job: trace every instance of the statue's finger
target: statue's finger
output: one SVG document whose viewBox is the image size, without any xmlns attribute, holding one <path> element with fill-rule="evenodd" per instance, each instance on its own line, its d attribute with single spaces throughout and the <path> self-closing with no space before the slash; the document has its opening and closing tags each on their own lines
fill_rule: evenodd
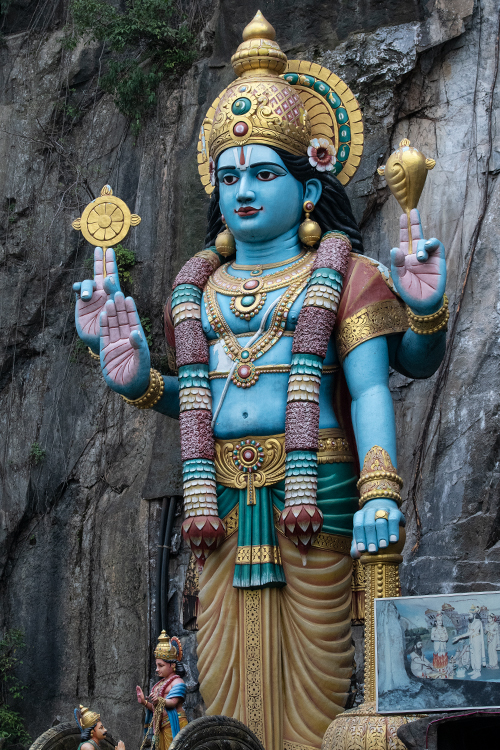
<svg viewBox="0 0 500 750">
<path fill-rule="evenodd" d="M 393 248 L 390 253 L 391 261 L 392 265 L 398 269 L 401 269 L 403 272 L 403 276 L 406 271 L 405 264 L 405 253 L 399 248 Z"/>
<path fill-rule="evenodd" d="M 423 234 L 420 215 L 417 208 L 411 210 L 410 214 L 411 234 L 413 241 L 417 241 L 423 238 Z"/>
<path fill-rule="evenodd" d="M 359 559 L 361 555 L 357 548 L 356 541 L 353 537 L 353 539 L 351 545 L 350 554 L 353 559 Z"/>
<path fill-rule="evenodd" d="M 128 322 L 131 330 L 137 330 L 141 328 L 140 320 L 135 302 L 132 297 L 127 297 L 125 300 L 125 306 L 127 311 L 128 317 Z"/>
<path fill-rule="evenodd" d="M 364 523 L 364 510 L 359 510 L 361 511 L 356 512 L 354 516 L 353 529 L 354 537 L 358 551 L 361 552 L 365 551 L 367 547 L 366 543 L 366 539 Z"/>
<path fill-rule="evenodd" d="M 105 310 L 100 315 L 100 328 L 101 348 L 105 348 L 109 343 L 109 327 L 108 316 Z"/>
<path fill-rule="evenodd" d="M 378 546 L 380 548 L 384 548 L 388 546 L 389 535 L 388 526 L 388 521 L 384 518 L 377 518 L 375 521 L 376 530 Z"/>
<path fill-rule="evenodd" d="M 115 301 L 109 300 L 105 304 L 105 310 L 108 318 L 109 334 L 109 338 L 111 344 L 119 340 L 120 336 L 118 318 L 117 312 L 116 305 Z"/>
<path fill-rule="evenodd" d="M 86 302 L 90 301 L 92 298 L 93 292 L 96 288 L 96 284 L 95 280 L 86 279 L 81 283 L 81 287 L 80 294 L 82 300 Z"/>
<path fill-rule="evenodd" d="M 128 336 L 129 332 L 128 325 L 128 317 L 125 305 L 125 298 L 122 292 L 117 292 L 114 297 L 115 304 L 117 313 L 118 323 L 122 330 L 123 328 L 122 333 Z"/>
<path fill-rule="evenodd" d="M 423 240 L 419 240 L 417 244 L 417 248 L 416 255 L 418 262 L 424 263 L 428 260 L 429 256 L 427 249 L 427 243 Z"/>
<path fill-rule="evenodd" d="M 115 252 L 113 248 L 108 248 L 106 251 L 106 275 L 108 276 L 115 275 L 118 288 L 120 288 L 119 279 L 119 274 L 116 260 L 116 256 Z"/>
<path fill-rule="evenodd" d="M 116 275 L 111 275 L 105 277 L 103 287 L 108 296 L 114 296 L 120 289 L 119 284 L 116 283 Z"/>
<path fill-rule="evenodd" d="M 73 291 L 74 291 L 78 294 L 79 294 L 81 287 L 81 282 L 75 282 L 72 287 Z"/>
<path fill-rule="evenodd" d="M 94 251 L 94 278 L 97 285 L 97 289 L 103 289 L 103 281 L 104 277 L 103 272 L 103 249 L 100 247 L 96 247 Z"/>
<path fill-rule="evenodd" d="M 378 547 L 378 543 L 376 530 L 375 519 L 375 510 L 368 507 L 365 513 L 365 520 L 364 525 L 367 544 L 368 550 L 370 552 L 376 552 Z"/>
<path fill-rule="evenodd" d="M 140 349 L 144 342 L 144 338 L 140 330 L 133 330 L 130 334 L 129 339 L 131 346 L 136 350 Z"/>
<path fill-rule="evenodd" d="M 409 246 L 409 242 L 408 223 L 406 214 L 402 214 L 400 217 L 400 248 L 404 255 L 408 254 Z"/>
<path fill-rule="evenodd" d="M 395 509 L 390 511 L 389 516 L 388 522 L 389 540 L 390 543 L 396 543 L 399 539 L 399 527 L 402 516 L 399 510 Z"/>
</svg>

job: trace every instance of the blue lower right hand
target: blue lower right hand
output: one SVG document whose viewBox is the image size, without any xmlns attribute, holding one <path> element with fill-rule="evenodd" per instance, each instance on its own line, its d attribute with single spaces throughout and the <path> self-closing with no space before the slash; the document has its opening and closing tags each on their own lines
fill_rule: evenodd
<svg viewBox="0 0 500 750">
<path fill-rule="evenodd" d="M 365 552 L 375 553 L 380 549 L 385 549 L 389 543 L 399 542 L 399 527 L 405 525 L 405 520 L 396 502 L 385 498 L 369 500 L 363 508 L 355 513 L 353 521 L 354 530 L 351 554 L 353 557 Z M 388 518 L 374 518 L 378 510 L 387 512 Z M 356 555 L 352 554 L 355 549 Z"/>
</svg>

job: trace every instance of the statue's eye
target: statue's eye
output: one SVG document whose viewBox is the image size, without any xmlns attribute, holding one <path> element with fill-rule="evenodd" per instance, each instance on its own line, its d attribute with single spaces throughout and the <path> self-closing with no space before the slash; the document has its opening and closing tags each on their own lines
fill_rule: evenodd
<svg viewBox="0 0 500 750">
<path fill-rule="evenodd" d="M 238 177 L 236 175 L 232 174 L 228 174 L 223 177 L 223 180 L 224 184 L 228 185 L 232 185 L 236 183 L 238 181 Z"/>
<path fill-rule="evenodd" d="M 262 181 L 271 181 L 277 178 L 278 175 L 268 170 L 261 170 L 257 175 L 257 179 L 261 180 Z"/>
</svg>

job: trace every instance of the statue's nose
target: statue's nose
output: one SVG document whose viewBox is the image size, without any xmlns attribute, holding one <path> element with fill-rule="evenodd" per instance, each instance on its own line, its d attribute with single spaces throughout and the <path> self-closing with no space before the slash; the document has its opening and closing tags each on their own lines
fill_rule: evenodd
<svg viewBox="0 0 500 750">
<path fill-rule="evenodd" d="M 239 187 L 237 195 L 237 201 L 241 203 L 248 203 L 252 202 L 255 198 L 255 194 L 250 188 L 250 187 L 247 175 L 243 174 L 239 182 Z"/>
</svg>

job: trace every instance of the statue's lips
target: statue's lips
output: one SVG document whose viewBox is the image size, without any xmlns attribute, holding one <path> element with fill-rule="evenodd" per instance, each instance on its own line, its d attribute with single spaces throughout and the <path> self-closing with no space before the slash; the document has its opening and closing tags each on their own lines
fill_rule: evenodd
<svg viewBox="0 0 500 750">
<path fill-rule="evenodd" d="M 239 216 L 244 218 L 247 217 L 252 216 L 256 214 L 263 209 L 261 208 L 257 209 L 253 207 L 242 207 L 237 210 L 237 212 L 235 209 L 235 213 Z"/>
</svg>

